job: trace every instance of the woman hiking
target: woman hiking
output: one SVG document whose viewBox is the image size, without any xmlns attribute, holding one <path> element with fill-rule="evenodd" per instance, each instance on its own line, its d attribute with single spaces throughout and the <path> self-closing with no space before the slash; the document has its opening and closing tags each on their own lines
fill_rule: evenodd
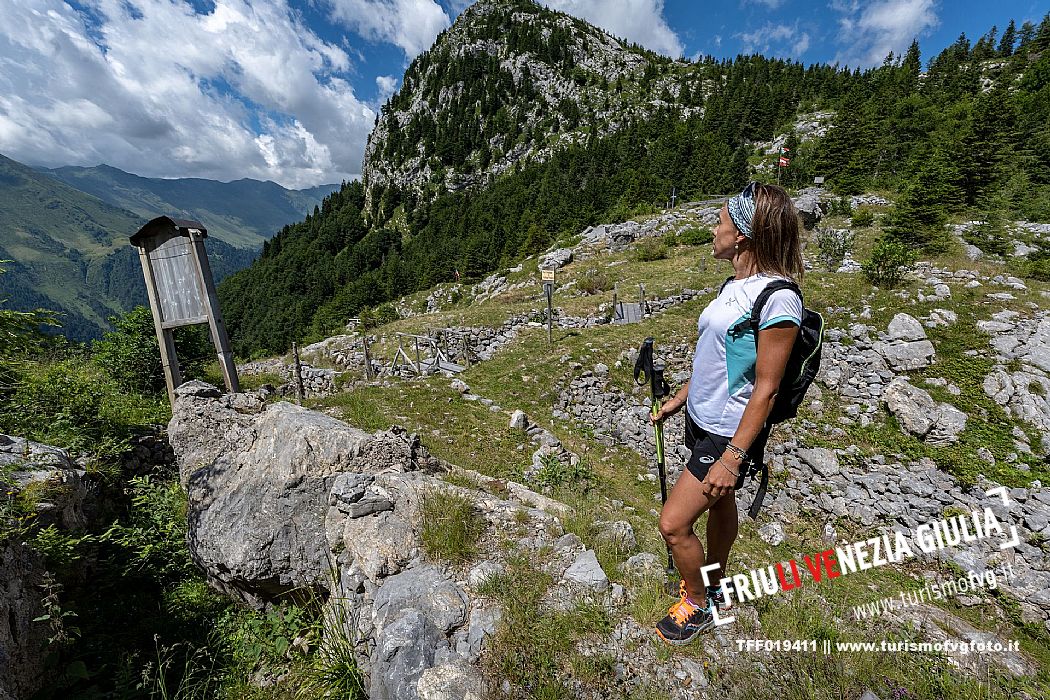
<svg viewBox="0 0 1050 700">
<path fill-rule="evenodd" d="M 803 306 L 799 295 L 789 288 L 773 292 L 762 309 L 757 340 L 748 320 L 756 297 L 774 278 L 799 282 L 803 272 L 797 211 L 787 193 L 781 187 L 753 182 L 723 205 L 714 233 L 713 258 L 731 262 L 735 273 L 698 317 L 699 335 L 690 379 L 651 419 L 661 422 L 685 407 L 685 442 L 692 455 L 662 509 L 659 527 L 681 574 L 680 599 L 656 626 L 659 636 L 671 644 L 684 644 L 713 627 L 711 607 L 729 608 L 720 587 L 704 587 L 701 566 L 719 564 L 708 580 L 719 581 L 725 574 L 728 556 L 739 530 L 735 491 L 742 486 L 750 463 L 760 464 L 771 427 L 766 424 L 801 322 Z M 708 511 L 706 550 L 692 528 L 703 512 Z"/>
</svg>

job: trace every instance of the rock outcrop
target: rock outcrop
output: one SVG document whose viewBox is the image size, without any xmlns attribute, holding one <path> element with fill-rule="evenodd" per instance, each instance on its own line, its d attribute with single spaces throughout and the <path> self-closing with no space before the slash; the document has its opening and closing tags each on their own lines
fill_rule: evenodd
<svg viewBox="0 0 1050 700">
<path fill-rule="evenodd" d="M 42 615 L 47 573 L 43 556 L 21 541 L 22 537 L 0 539 L 0 699 L 29 697 L 39 688 L 44 673 L 49 628 L 34 619 Z M 72 532 L 81 531 L 96 510 L 98 486 L 65 450 L 17 437 L 0 434 L 0 473 L 7 475 L 3 484 L 6 498 L 17 498 L 20 492 L 30 491 L 36 504 L 37 522 L 43 527 L 50 525 Z"/>
<path fill-rule="evenodd" d="M 180 386 L 169 431 L 188 493 L 188 542 L 192 556 L 214 586 L 255 607 L 302 594 L 307 587 L 330 600 L 329 606 L 348 606 L 351 628 L 372 698 L 437 700 L 448 697 L 482 697 L 483 683 L 477 665 L 487 638 L 502 618 L 498 606 L 474 592 L 487 578 L 504 570 L 501 551 L 484 551 L 485 559 L 468 570 L 427 559 L 422 543 L 424 500 L 452 494 L 469 499 L 488 533 L 482 541 L 496 541 L 492 533 L 525 526 L 529 534 L 516 545 L 527 552 L 545 547 L 558 550 L 542 562 L 569 601 L 574 591 L 623 598 L 623 587 L 611 586 L 595 555 L 573 536 L 559 548 L 555 540 L 563 531 L 558 517 L 571 509 L 512 482 L 498 482 L 499 495 L 453 485 L 438 478 L 448 467 L 429 456 L 416 437 L 396 427 L 370 435 L 326 415 L 281 402 L 266 406 L 253 394 L 221 395 L 215 388 L 197 381 Z M 470 472 L 467 477 L 483 486 L 497 481 Z M 613 529 L 626 542 L 628 531 L 621 525 Z"/>
</svg>

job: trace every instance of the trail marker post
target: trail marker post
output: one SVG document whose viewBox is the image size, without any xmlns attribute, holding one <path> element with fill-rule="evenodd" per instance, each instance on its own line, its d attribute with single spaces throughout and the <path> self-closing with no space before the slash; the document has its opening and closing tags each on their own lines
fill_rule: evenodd
<svg viewBox="0 0 1050 700">
<path fill-rule="evenodd" d="M 301 362 L 297 342 L 292 343 L 293 366 L 294 378 L 296 386 L 296 396 L 298 405 L 302 405 L 305 397 L 305 390 L 302 377 Z"/>
<path fill-rule="evenodd" d="M 556 279 L 556 269 L 541 269 L 541 278 L 547 302 L 547 318 L 548 344 L 552 345 L 552 300 L 553 290 Z"/>
<path fill-rule="evenodd" d="M 239 383 L 204 244 L 208 232 L 201 222 L 161 216 L 150 221 L 130 237 L 130 241 L 138 250 L 161 356 L 169 401 L 174 406 L 174 390 L 183 382 L 175 349 L 173 329 L 181 326 L 207 323 L 227 390 L 239 393 Z"/>
</svg>

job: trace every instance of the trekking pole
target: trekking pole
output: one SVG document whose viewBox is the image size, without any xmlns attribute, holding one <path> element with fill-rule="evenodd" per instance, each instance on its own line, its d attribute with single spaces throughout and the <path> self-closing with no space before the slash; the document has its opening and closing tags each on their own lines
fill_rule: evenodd
<svg viewBox="0 0 1050 700">
<path fill-rule="evenodd" d="M 651 415 L 656 417 L 662 405 L 662 400 L 670 394 L 670 388 L 664 378 L 665 364 L 661 361 L 655 361 L 653 357 L 654 338 L 648 337 L 643 342 L 640 348 L 634 371 L 635 382 L 641 385 L 649 382 L 652 398 Z M 662 505 L 666 503 L 667 491 L 662 422 L 654 422 L 655 444 Z M 676 585 L 669 582 L 678 578 L 670 546 L 667 544 L 667 566 L 666 571 L 669 587 L 674 586 L 676 591 Z"/>
</svg>

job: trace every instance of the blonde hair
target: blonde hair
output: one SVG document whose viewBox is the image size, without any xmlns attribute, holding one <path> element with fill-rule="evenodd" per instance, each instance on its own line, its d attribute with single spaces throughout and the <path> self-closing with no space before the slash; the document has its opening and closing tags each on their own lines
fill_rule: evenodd
<svg viewBox="0 0 1050 700">
<path fill-rule="evenodd" d="M 801 229 L 797 210 L 787 192 L 777 185 L 757 184 L 754 200 L 755 210 L 752 222 L 752 235 L 749 241 L 757 270 L 762 273 L 787 277 L 800 284 L 804 273 L 801 251 Z"/>
</svg>

